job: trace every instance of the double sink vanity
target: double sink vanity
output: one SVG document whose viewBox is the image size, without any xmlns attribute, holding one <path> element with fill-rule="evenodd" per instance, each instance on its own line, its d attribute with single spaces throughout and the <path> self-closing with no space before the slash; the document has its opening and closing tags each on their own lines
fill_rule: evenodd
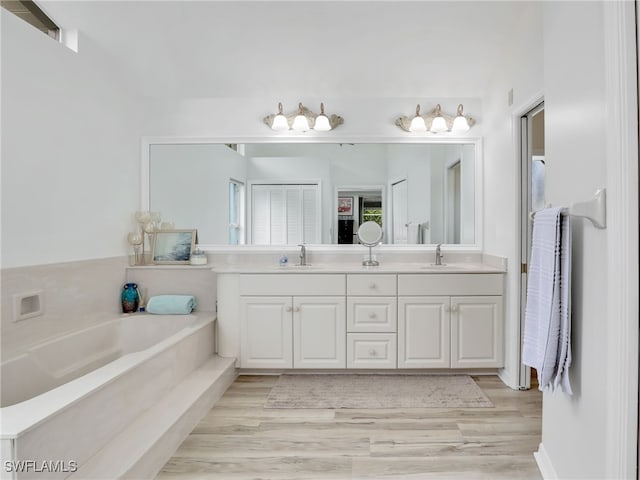
<svg viewBox="0 0 640 480">
<path fill-rule="evenodd" d="M 503 367 L 503 311 L 504 269 L 501 265 L 482 263 L 453 263 L 438 265 L 427 263 L 387 263 L 374 267 L 361 266 L 355 261 L 339 264 L 325 264 L 277 266 L 233 266 L 217 268 L 219 355 L 238 358 L 238 367 L 245 370 L 326 369 L 493 369 Z"/>
</svg>

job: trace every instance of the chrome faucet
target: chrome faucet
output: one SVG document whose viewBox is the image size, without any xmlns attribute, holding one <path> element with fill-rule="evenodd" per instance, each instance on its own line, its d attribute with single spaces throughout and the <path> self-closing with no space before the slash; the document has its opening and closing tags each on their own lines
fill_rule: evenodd
<svg viewBox="0 0 640 480">
<path fill-rule="evenodd" d="M 304 244 L 297 245 L 301 247 L 301 250 L 299 256 L 300 262 L 299 260 L 299 265 L 307 265 L 306 250 L 306 248 Z"/>
<path fill-rule="evenodd" d="M 443 244 L 437 244 L 436 248 L 435 257 L 435 265 L 442 265 L 443 254 L 441 252 L 441 245 Z"/>
</svg>

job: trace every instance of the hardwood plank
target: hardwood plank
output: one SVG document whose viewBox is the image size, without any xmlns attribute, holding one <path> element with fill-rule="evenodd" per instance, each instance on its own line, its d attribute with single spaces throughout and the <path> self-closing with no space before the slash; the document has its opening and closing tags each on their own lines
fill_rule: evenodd
<svg viewBox="0 0 640 480">
<path fill-rule="evenodd" d="M 227 480 L 242 479 L 329 479 L 465 479 L 541 479 L 533 455 L 541 439 L 541 414 L 542 394 L 536 389 L 522 392 L 509 389 L 495 376 L 481 376 L 473 378 L 494 404 L 493 408 L 345 409 L 265 409 L 263 405 L 277 380 L 277 376 L 240 376 L 182 444 L 157 477 L 162 480 L 223 479 Z"/>
</svg>

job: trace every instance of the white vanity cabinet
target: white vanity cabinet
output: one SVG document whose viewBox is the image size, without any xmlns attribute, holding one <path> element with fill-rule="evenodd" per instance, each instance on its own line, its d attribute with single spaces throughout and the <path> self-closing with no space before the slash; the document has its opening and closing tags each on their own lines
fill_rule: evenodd
<svg viewBox="0 0 640 480">
<path fill-rule="evenodd" d="M 398 300 L 399 319 L 398 330 L 398 368 L 447 368 L 451 367 L 450 350 L 450 332 L 449 297 L 427 296 L 406 297 L 401 295 Z"/>
<path fill-rule="evenodd" d="M 398 368 L 497 368 L 503 366 L 503 332 L 502 305 L 503 274 L 399 274 L 398 279 Z"/>
<path fill-rule="evenodd" d="M 346 364 L 346 334 L 345 275 L 302 274 L 298 275 L 257 274 L 240 276 L 240 342 L 240 364 L 242 368 L 344 368 Z"/>
<path fill-rule="evenodd" d="M 241 366 L 249 368 L 292 368 L 293 342 L 292 313 L 293 309 L 291 297 L 241 296 L 240 301 L 241 335 Z"/>
<path fill-rule="evenodd" d="M 382 369 L 397 367 L 397 274 L 348 274 L 347 279 L 347 368 L 377 368 Z"/>
<path fill-rule="evenodd" d="M 248 369 L 461 369 L 500 368 L 504 366 L 503 351 L 503 272 L 474 272 L 436 273 L 380 271 L 342 272 L 336 269 L 328 272 L 222 274 L 218 280 L 219 350 L 221 355 L 239 358 L 238 368 Z"/>
<path fill-rule="evenodd" d="M 503 331 L 502 296 L 462 296 L 451 298 L 450 310 L 451 316 L 451 368 L 478 368 L 503 367 Z"/>
</svg>

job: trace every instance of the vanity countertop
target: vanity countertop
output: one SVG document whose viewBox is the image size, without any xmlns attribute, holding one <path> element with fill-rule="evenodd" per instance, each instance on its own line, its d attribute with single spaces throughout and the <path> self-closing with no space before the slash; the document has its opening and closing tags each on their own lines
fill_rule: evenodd
<svg viewBox="0 0 640 480">
<path fill-rule="evenodd" d="M 316 274 L 334 274 L 338 273 L 359 274 L 395 273 L 402 274 L 468 274 L 491 273 L 506 273 L 505 269 L 481 263 L 447 263 L 438 266 L 427 262 L 423 263 L 382 263 L 378 266 L 369 267 L 356 264 L 312 264 L 304 266 L 294 265 L 281 266 L 277 265 L 213 265 L 212 270 L 216 273 L 265 274 Z"/>
</svg>

